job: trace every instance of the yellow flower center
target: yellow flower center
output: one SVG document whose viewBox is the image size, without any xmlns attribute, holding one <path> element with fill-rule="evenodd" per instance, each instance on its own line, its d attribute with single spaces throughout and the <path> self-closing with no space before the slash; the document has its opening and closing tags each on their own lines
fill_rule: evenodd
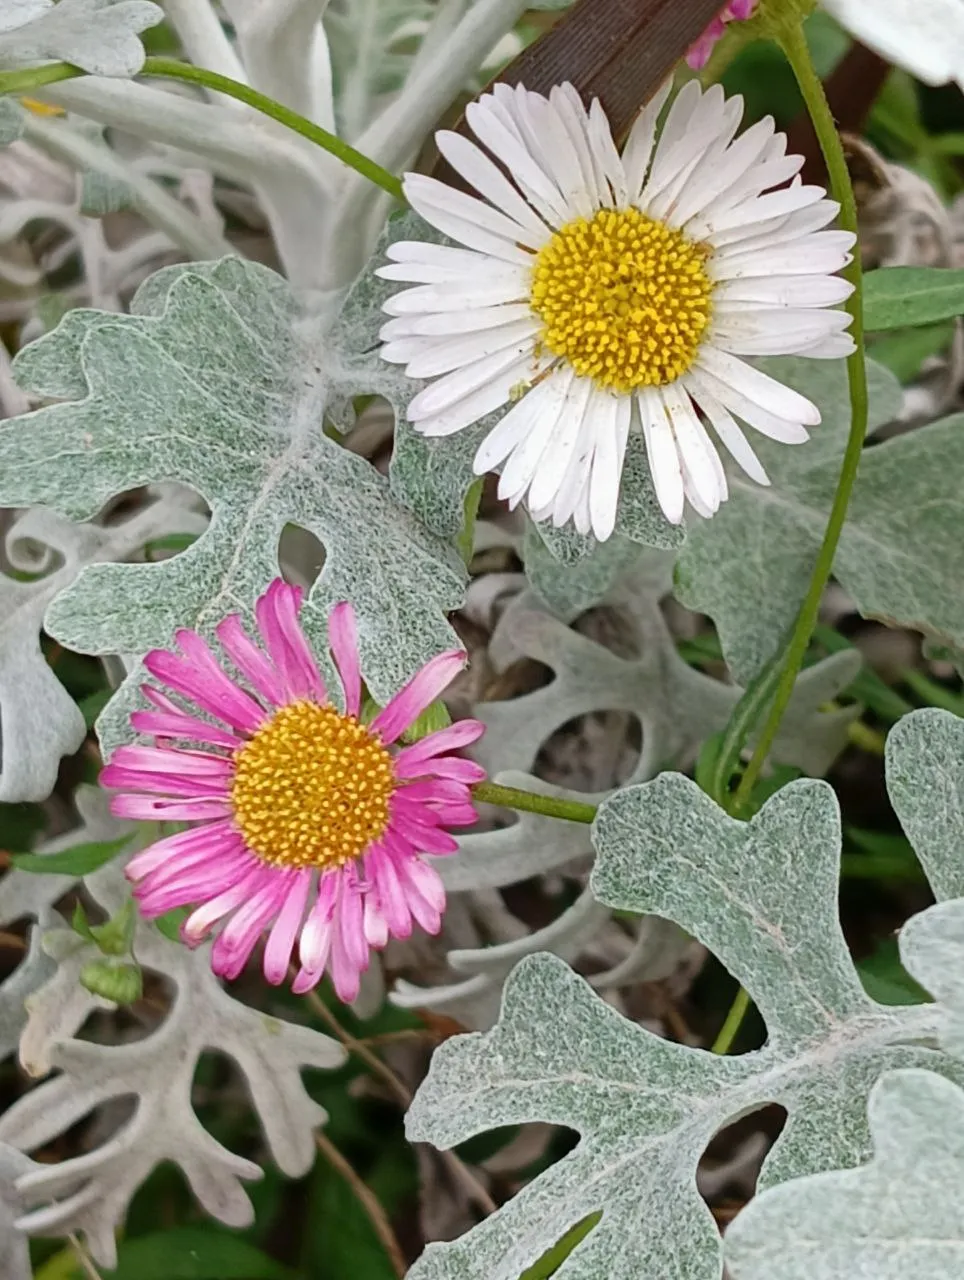
<svg viewBox="0 0 964 1280">
<path fill-rule="evenodd" d="M 396 786 L 390 753 L 364 725 L 332 708 L 301 700 L 281 708 L 235 755 L 236 769 L 231 795 L 235 823 L 250 849 L 264 862 L 281 866 L 330 868 L 355 859 L 384 832 L 389 820 L 389 800 Z"/>
<path fill-rule="evenodd" d="M 623 394 L 638 387 L 666 385 L 681 376 L 691 366 L 710 316 L 712 285 L 705 269 L 710 247 L 687 240 L 682 233 L 631 208 L 619 211 L 602 210 L 590 220 L 579 218 L 561 227 L 536 255 L 529 302 L 543 323 L 542 346 L 567 361 L 579 376 L 591 378 L 598 386 Z"/>
</svg>

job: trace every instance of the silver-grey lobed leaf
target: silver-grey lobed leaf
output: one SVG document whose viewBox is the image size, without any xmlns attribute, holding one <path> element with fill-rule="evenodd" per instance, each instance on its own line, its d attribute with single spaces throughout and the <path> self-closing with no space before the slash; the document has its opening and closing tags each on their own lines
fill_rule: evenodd
<svg viewBox="0 0 964 1280">
<path fill-rule="evenodd" d="M 925 1066 L 964 1081 L 964 1065 L 930 1048 L 942 1019 L 935 1006 L 880 1007 L 865 995 L 843 941 L 836 910 L 840 814 L 831 788 L 817 780 L 792 783 L 770 800 L 749 824 L 731 819 L 682 775 L 663 775 L 652 782 L 623 790 L 604 802 L 592 831 L 598 857 L 591 882 L 595 893 L 611 908 L 662 914 L 713 948 L 762 1010 L 770 1033 L 764 1049 L 737 1057 L 720 1057 L 663 1040 L 622 1018 L 555 957 L 532 956 L 520 963 L 506 983 L 501 1020 L 490 1033 L 452 1039 L 440 1048 L 409 1115 L 409 1136 L 447 1147 L 491 1127 L 535 1120 L 567 1126 L 581 1135 L 575 1149 L 460 1241 L 429 1246 L 410 1274 L 413 1280 L 515 1280 L 573 1225 L 600 1209 L 603 1217 L 558 1270 L 559 1280 L 636 1280 L 642 1275 L 721 1280 L 720 1236 L 695 1187 L 696 1166 L 710 1137 L 729 1122 L 768 1102 L 785 1106 L 789 1119 L 760 1176 L 764 1187 L 807 1174 L 859 1163 L 871 1154 L 865 1102 L 876 1080 L 892 1068 Z"/>
<path fill-rule="evenodd" d="M 129 77 L 136 75 L 143 66 L 145 52 L 139 34 L 164 20 L 159 6 L 146 0 L 56 0 L 4 0 L 4 10 L 0 15 L 0 67 L 9 68 L 51 61 L 69 62 L 94 75 Z"/>
<path fill-rule="evenodd" d="M 964 897 L 964 726 L 964 721 L 949 712 L 936 708 L 925 708 L 903 717 L 890 731 L 886 744 L 886 771 L 888 791 L 899 820 L 925 870 L 938 898 L 942 900 Z"/>
<path fill-rule="evenodd" d="M 823 419 L 806 444 L 791 447 L 754 435 L 753 443 L 773 483 L 766 489 L 731 468 L 729 499 L 711 521 L 691 520 L 676 570 L 676 594 L 684 605 L 714 618 L 733 678 L 748 683 L 781 643 L 805 593 L 830 509 L 851 420 L 845 363 L 786 358 L 758 362 L 769 374 L 798 390 L 819 406 Z M 941 604 L 942 574 L 953 574 L 957 500 L 954 478 L 958 470 L 948 457 L 957 446 L 944 424 L 866 450 L 835 563 L 836 575 L 864 614 L 885 617 L 935 633 L 964 631 L 964 619 L 953 621 L 956 599 Z M 870 430 L 892 420 L 900 405 L 900 387 L 890 373 L 869 361 Z"/>
<path fill-rule="evenodd" d="M 960 1190 L 964 1174 L 964 1090 L 928 1070 L 908 1069 L 887 1073 L 876 1083 L 869 1099 L 869 1120 L 875 1153 L 869 1163 L 855 1170 L 820 1173 L 759 1194 L 728 1228 L 725 1245 L 727 1267 L 734 1280 L 958 1280 L 964 1272 L 964 1218 Z"/>
<path fill-rule="evenodd" d="M 32 1073 L 59 1072 L 19 1099 L 0 1119 L 0 1140 L 26 1152 L 47 1144 L 92 1111 L 117 1098 L 135 1096 L 137 1111 L 93 1151 L 57 1164 L 34 1166 L 16 1185 L 27 1209 L 17 1223 L 27 1234 L 63 1236 L 67 1231 L 82 1230 L 96 1259 L 109 1268 L 116 1263 L 115 1231 L 134 1192 L 159 1162 L 177 1163 L 205 1211 L 221 1221 L 237 1227 L 249 1224 L 254 1213 L 241 1183 L 262 1176 L 258 1166 L 226 1149 L 203 1128 L 191 1105 L 191 1086 L 201 1053 L 213 1051 L 228 1055 L 243 1073 L 270 1152 L 284 1173 L 302 1177 L 314 1161 L 313 1129 L 325 1120 L 325 1111 L 309 1097 L 300 1079 L 301 1067 L 336 1068 L 345 1060 L 341 1045 L 318 1032 L 270 1016 L 229 997 L 211 971 L 207 946 L 195 952 L 165 938 L 153 924 L 140 920 L 135 928 L 135 953 L 145 968 L 163 974 L 176 990 L 171 1007 L 159 1025 L 145 1038 L 124 1044 L 103 1044 L 74 1038 L 91 1009 L 100 1003 L 78 984 L 79 968 L 98 953 L 69 930 L 54 931 L 44 942 L 61 959 L 56 974 L 28 1002 L 29 1022 L 20 1048 L 24 1064 Z M 116 911 L 128 895 L 121 873 L 110 865 L 85 879 L 86 888 L 109 915 Z"/>
<path fill-rule="evenodd" d="M 180 625 L 209 632 L 230 611 L 250 612 L 256 597 L 279 572 L 279 539 L 289 523 L 310 531 L 325 547 L 325 563 L 303 610 L 306 629 L 320 650 L 328 609 L 340 599 L 352 600 L 358 615 L 363 670 L 374 697 L 384 703 L 431 655 L 459 644 L 444 615 L 461 603 L 464 570 L 454 549 L 429 534 L 389 493 L 387 483 L 367 462 L 330 439 L 323 431 L 328 403 L 371 389 L 356 369 L 358 336 L 331 316 L 304 316 L 286 282 L 266 268 L 235 259 L 168 269 L 156 273 L 137 292 L 130 317 L 79 309 L 68 314 L 57 330 L 24 349 L 14 365 L 18 380 L 35 395 L 62 400 L 0 430 L 0 502 L 42 502 L 77 520 L 92 517 L 114 494 L 159 480 L 177 480 L 199 491 L 211 508 L 210 526 L 190 548 L 164 563 L 91 567 L 47 609 L 47 628 L 67 647 L 94 653 L 139 653 L 169 642 Z M 136 670 L 102 716 L 98 726 L 107 752 L 131 735 L 126 722 L 138 695 Z"/>
</svg>

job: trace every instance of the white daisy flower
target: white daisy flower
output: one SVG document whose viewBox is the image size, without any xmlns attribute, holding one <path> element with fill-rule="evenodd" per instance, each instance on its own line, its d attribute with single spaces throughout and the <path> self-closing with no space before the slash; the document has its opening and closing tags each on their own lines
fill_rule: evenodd
<svg viewBox="0 0 964 1280">
<path fill-rule="evenodd" d="M 794 181 L 803 159 L 786 155 L 786 139 L 767 117 L 736 138 L 744 103 L 691 81 L 674 100 L 657 141 L 657 123 L 669 86 L 641 112 L 620 157 L 598 100 L 587 110 L 568 83 L 544 96 L 501 84 L 466 109 L 466 121 L 480 145 L 447 130 L 435 135 L 441 153 L 481 199 L 417 173 L 405 175 L 405 195 L 425 221 L 465 248 L 418 242 L 395 243 L 381 276 L 415 285 L 386 301 L 382 356 L 428 384 L 410 403 L 407 417 L 424 436 L 449 436 L 510 404 L 475 456 L 475 474 L 501 468 L 499 494 L 513 508 L 525 497 L 531 516 L 607 539 L 613 531 L 624 457 L 633 427 L 642 433 L 657 498 L 669 522 L 680 523 L 686 498 L 699 514 L 710 517 L 727 497 L 727 479 L 708 426 L 747 474 L 763 485 L 768 479 L 738 421 L 782 443 L 801 443 L 821 416 L 807 399 L 747 363 L 742 357 L 792 354 L 835 359 L 853 351 L 846 312 L 830 309 L 850 295 L 851 285 L 833 274 L 849 261 L 852 234 L 826 228 L 839 210 L 821 188 Z"/>
</svg>

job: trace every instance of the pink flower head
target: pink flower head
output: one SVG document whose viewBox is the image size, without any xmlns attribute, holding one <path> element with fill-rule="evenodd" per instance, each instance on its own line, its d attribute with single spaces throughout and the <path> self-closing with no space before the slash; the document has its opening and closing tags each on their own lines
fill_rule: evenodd
<svg viewBox="0 0 964 1280">
<path fill-rule="evenodd" d="M 341 710 L 332 703 L 299 621 L 302 591 L 277 578 L 255 604 L 260 645 L 249 638 L 238 615 L 227 616 L 216 629 L 221 649 L 244 682 L 227 673 L 204 639 L 189 629 L 175 635 L 181 654 L 157 649 L 144 659 L 147 670 L 163 688 L 142 686 L 153 708 L 132 713 L 133 728 L 154 738 L 156 744 L 119 747 L 100 779 L 120 792 L 110 806 L 119 817 L 189 823 L 187 828 L 161 839 L 133 857 L 126 868 L 143 914 L 150 919 L 187 904 L 195 908 L 182 927 L 183 941 L 195 946 L 216 926 L 211 968 L 222 977 L 237 978 L 265 930 L 264 975 L 273 984 L 283 983 L 296 943 L 300 967 L 292 987 L 297 994 L 311 990 L 329 968 L 338 997 L 353 1001 L 373 950 L 410 935 L 414 922 L 430 933 L 438 933 L 445 904 L 443 882 L 422 854 L 447 855 L 459 846 L 442 827 L 468 825 L 477 820 L 469 786 L 485 777 L 482 767 L 453 753 L 482 736 L 484 725 L 466 719 L 396 750 L 393 745 L 461 670 L 466 654 L 456 649 L 432 658 L 367 726 L 360 719 L 362 685 L 354 611 L 349 603 L 336 604 L 329 617 L 329 645 L 342 688 Z"/>
<path fill-rule="evenodd" d="M 729 0 L 718 17 L 713 20 L 686 55 L 687 64 L 695 70 L 702 69 L 708 61 L 717 41 L 722 37 L 729 22 L 743 20 L 750 17 L 758 0 Z"/>
</svg>

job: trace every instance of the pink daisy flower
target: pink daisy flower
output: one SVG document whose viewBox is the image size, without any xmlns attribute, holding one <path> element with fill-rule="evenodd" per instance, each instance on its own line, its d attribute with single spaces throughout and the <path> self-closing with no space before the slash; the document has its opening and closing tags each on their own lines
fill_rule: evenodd
<svg viewBox="0 0 964 1280">
<path fill-rule="evenodd" d="M 725 33 L 726 25 L 732 21 L 744 20 L 750 17 L 758 0 L 729 0 L 718 17 L 713 20 L 686 55 L 687 64 L 695 70 L 702 69 L 708 61 L 716 43 Z"/>
<path fill-rule="evenodd" d="M 298 619 L 303 591 L 278 579 L 256 602 L 255 615 L 261 643 L 252 642 L 237 614 L 225 618 L 215 630 L 224 654 L 247 685 L 227 673 L 202 636 L 186 628 L 175 635 L 181 654 L 156 649 L 144 659 L 148 672 L 164 687 L 142 686 L 153 708 L 132 713 L 133 728 L 154 738 L 156 744 L 121 746 L 101 775 L 104 785 L 119 790 L 110 807 L 118 817 L 190 823 L 187 829 L 161 839 L 133 857 L 126 867 L 142 912 L 148 919 L 189 904 L 195 908 L 182 927 L 183 941 L 194 946 L 216 927 L 211 968 L 226 979 L 238 976 L 265 930 L 264 975 L 273 985 L 283 982 L 296 945 L 300 967 L 292 987 L 299 995 L 315 987 L 328 967 L 339 998 L 353 1001 L 373 950 L 410 935 L 414 922 L 431 934 L 439 931 L 446 893 L 437 873 L 421 856 L 453 853 L 458 843 L 442 827 L 471 825 L 477 818 L 469 788 L 485 776 L 482 767 L 453 753 L 482 736 L 484 725 L 466 719 L 396 750 L 400 737 L 447 686 L 467 660 L 462 650 L 448 651 L 429 661 L 367 726 L 360 721 L 362 686 L 354 611 L 349 603 L 336 604 L 329 617 L 329 644 L 341 685 L 341 709 L 332 703 Z"/>
</svg>

